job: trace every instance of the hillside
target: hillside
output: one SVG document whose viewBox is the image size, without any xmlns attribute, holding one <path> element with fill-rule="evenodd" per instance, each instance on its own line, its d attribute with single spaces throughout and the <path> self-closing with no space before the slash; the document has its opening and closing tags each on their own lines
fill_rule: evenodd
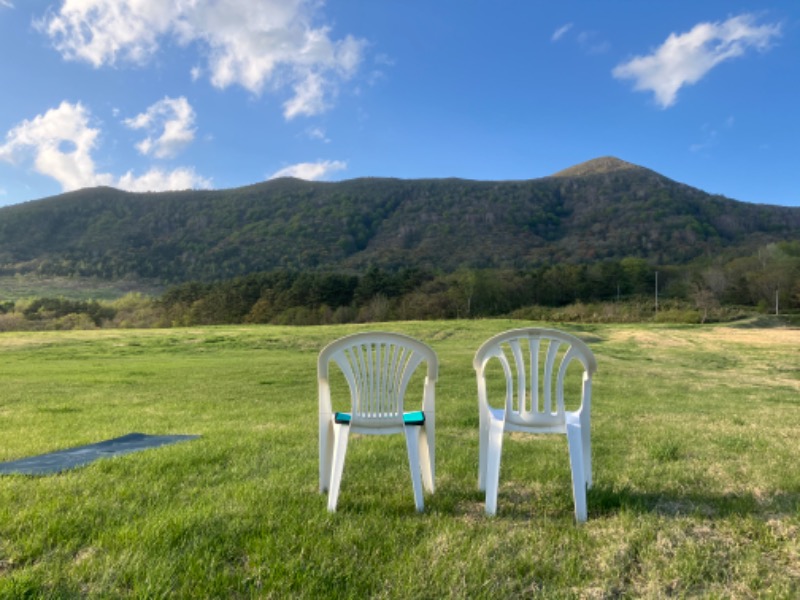
<svg viewBox="0 0 800 600">
<path fill-rule="evenodd" d="M 463 267 L 525 267 L 560 262 L 575 263 L 632 256 L 658 263 L 684 263 L 708 253 L 745 253 L 766 242 L 800 238 L 800 208 L 749 204 L 711 195 L 619 159 L 604 157 L 535 180 L 494 182 L 453 179 L 413 180 L 366 178 L 333 183 L 280 179 L 228 190 L 151 193 L 130 193 L 108 188 L 86 189 L 0 209 L 0 273 L 35 272 L 60 275 L 151 278 L 167 282 L 216 279 L 277 268 L 360 270 L 371 264 L 386 267 L 415 266 L 447 270 Z"/>
</svg>

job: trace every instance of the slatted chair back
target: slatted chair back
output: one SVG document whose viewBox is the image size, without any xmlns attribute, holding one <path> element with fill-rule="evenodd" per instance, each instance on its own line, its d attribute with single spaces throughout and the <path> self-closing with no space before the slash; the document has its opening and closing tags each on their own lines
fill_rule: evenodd
<svg viewBox="0 0 800 600">
<path fill-rule="evenodd" d="M 423 362 L 427 363 L 423 407 L 425 412 L 425 399 L 430 400 L 438 369 L 438 362 L 435 354 L 429 347 L 414 339 L 400 334 L 376 333 L 362 333 L 340 339 L 324 349 L 319 358 L 319 380 L 328 380 L 330 362 L 335 363 L 341 371 L 349 387 L 351 402 L 350 424 L 355 428 L 398 428 L 404 425 L 404 398 L 410 381 L 417 369 Z M 329 400 L 329 395 L 321 400 Z"/>
<path fill-rule="evenodd" d="M 479 402 L 483 405 L 489 404 L 486 376 L 486 369 L 492 359 L 497 359 L 502 367 L 505 378 L 505 394 L 503 402 L 507 427 L 518 425 L 528 430 L 532 427 L 541 428 L 542 432 L 564 432 L 566 419 L 565 384 L 568 368 L 573 361 L 578 361 L 583 367 L 583 382 L 580 393 L 580 410 L 589 416 L 591 395 L 590 390 L 591 378 L 596 369 L 596 361 L 593 354 L 586 344 L 576 337 L 566 333 L 550 329 L 529 328 L 509 331 L 496 335 L 485 342 L 476 353 L 474 364 L 478 377 Z"/>
</svg>

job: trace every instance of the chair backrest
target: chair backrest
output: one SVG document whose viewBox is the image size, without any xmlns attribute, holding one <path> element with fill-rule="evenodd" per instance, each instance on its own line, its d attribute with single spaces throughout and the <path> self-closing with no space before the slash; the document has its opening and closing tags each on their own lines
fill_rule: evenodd
<svg viewBox="0 0 800 600">
<path fill-rule="evenodd" d="M 332 361 L 340 368 L 348 384 L 351 398 L 351 424 L 355 427 L 387 427 L 403 425 L 404 400 L 407 387 L 415 371 L 425 361 L 427 368 L 423 393 L 423 411 L 432 411 L 434 406 L 434 387 L 438 374 L 438 360 L 433 350 L 422 342 L 401 334 L 381 332 L 366 332 L 348 336 L 332 342 L 321 351 L 318 360 L 318 376 L 320 387 L 320 413 L 331 412 L 329 380 L 329 366 Z"/>
<path fill-rule="evenodd" d="M 493 359 L 499 360 L 505 375 L 506 385 L 504 405 L 506 422 L 524 427 L 539 427 L 544 431 L 562 431 L 565 426 L 565 414 L 564 385 L 567 369 L 574 359 L 583 365 L 583 378 L 579 414 L 588 420 L 591 394 L 591 378 L 597 367 L 595 357 L 587 345 L 575 336 L 556 330 L 536 328 L 526 328 L 503 332 L 485 341 L 476 353 L 473 363 L 478 379 L 479 402 L 482 410 L 488 409 L 488 395 L 485 375 L 487 364 Z"/>
</svg>

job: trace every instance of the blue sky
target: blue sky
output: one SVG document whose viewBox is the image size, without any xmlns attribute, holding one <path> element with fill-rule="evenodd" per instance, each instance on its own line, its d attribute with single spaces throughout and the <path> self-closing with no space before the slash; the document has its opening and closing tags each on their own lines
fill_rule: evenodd
<svg viewBox="0 0 800 600">
<path fill-rule="evenodd" d="M 326 180 L 375 177 L 513 180 L 539 178 L 595 157 L 613 155 L 706 191 L 749 202 L 800 206 L 800 3 L 796 0 L 751 1 L 513 0 L 0 0 L 0 206 L 35 199 L 102 184 L 136 191 L 236 187 L 283 175 Z"/>
</svg>

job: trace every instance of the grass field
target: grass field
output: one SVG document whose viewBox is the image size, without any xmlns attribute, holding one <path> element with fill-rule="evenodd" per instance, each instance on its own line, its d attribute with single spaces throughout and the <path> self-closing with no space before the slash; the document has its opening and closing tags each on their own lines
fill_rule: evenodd
<svg viewBox="0 0 800 600">
<path fill-rule="evenodd" d="M 198 440 L 101 461 L 51 477 L 8 476 L 0 478 L 0 597 L 275 598 L 297 597 L 392 598 L 603 598 L 640 597 L 797 598 L 800 589 L 800 329 L 718 326 L 563 326 L 587 341 L 598 358 L 593 407 L 594 487 L 589 494 L 589 522 L 575 526 L 565 439 L 512 437 L 505 442 L 497 517 L 484 517 L 482 495 L 477 491 L 478 419 L 472 355 L 484 339 L 521 322 L 488 320 L 299 328 L 265 326 L 146 330 L 112 330 L 0 334 L 0 462 L 135 432 L 201 434 Z M 426 497 L 426 512 L 415 513 L 403 439 L 397 436 L 363 437 L 350 441 L 338 512 L 330 515 L 317 488 L 316 356 L 325 343 L 359 329 L 385 329 L 407 333 L 429 343 L 441 358 L 437 394 L 437 493 Z"/>
<path fill-rule="evenodd" d="M 76 277 L 41 276 L 29 275 L 0 276 L 0 301 L 15 301 L 21 298 L 43 297 L 56 298 L 64 298 L 76 300 L 113 300 L 132 292 L 148 295 L 157 295 L 163 292 L 162 288 L 142 282 L 125 280 L 109 281 L 96 278 Z"/>
</svg>

